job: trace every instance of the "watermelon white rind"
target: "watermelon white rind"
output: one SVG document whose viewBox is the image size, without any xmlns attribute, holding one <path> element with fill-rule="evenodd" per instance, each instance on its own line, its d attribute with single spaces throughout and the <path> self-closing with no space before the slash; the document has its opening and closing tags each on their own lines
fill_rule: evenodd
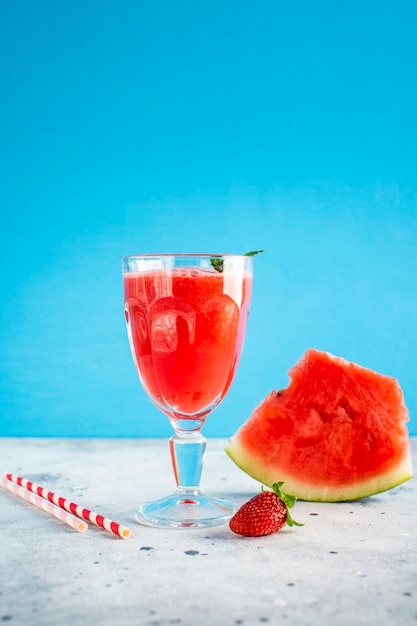
<svg viewBox="0 0 417 626">
<path fill-rule="evenodd" d="M 271 392 L 253 412 L 251 416 L 231 438 L 225 449 L 230 458 L 245 472 L 263 484 L 270 486 L 276 482 L 284 481 L 286 492 L 302 500 L 332 502 L 361 499 L 391 489 L 412 477 L 412 461 L 407 427 L 408 413 L 403 400 L 402 392 L 396 380 L 327 353 L 310 349 L 290 371 L 290 385 L 284 390 Z"/>
</svg>

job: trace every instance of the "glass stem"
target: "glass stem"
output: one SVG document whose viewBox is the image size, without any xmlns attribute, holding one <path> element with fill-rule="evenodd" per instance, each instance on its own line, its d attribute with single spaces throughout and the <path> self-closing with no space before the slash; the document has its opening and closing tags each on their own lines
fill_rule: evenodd
<svg viewBox="0 0 417 626">
<path fill-rule="evenodd" d="M 199 491 L 199 486 L 205 454 L 206 444 L 206 438 L 198 431 L 190 432 L 178 431 L 169 439 L 170 452 L 176 483 L 179 490 L 196 493 Z"/>
</svg>

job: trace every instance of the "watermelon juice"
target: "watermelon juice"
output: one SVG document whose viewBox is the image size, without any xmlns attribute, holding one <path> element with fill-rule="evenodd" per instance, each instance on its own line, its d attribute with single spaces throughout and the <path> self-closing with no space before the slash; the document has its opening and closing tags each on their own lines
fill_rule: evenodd
<svg viewBox="0 0 417 626">
<path fill-rule="evenodd" d="M 125 312 L 131 350 L 142 385 L 152 401 L 168 415 L 174 426 L 180 420 L 198 420 L 201 427 L 205 417 L 224 397 L 232 381 L 242 349 L 250 303 L 252 283 L 251 275 L 238 266 L 234 271 L 233 267 L 228 271 L 219 271 L 197 267 L 175 267 L 137 272 L 124 272 Z"/>
</svg>

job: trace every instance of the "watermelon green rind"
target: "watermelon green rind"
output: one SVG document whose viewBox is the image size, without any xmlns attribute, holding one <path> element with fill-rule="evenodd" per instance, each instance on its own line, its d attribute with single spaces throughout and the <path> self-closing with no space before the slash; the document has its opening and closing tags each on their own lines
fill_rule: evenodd
<svg viewBox="0 0 417 626">
<path fill-rule="evenodd" d="M 271 487 L 276 482 L 284 481 L 285 485 L 285 491 L 301 500 L 321 502 L 339 502 L 360 499 L 386 491 L 393 488 L 413 477 L 411 454 L 405 456 L 401 463 L 381 476 L 337 487 L 322 485 L 318 487 L 313 484 L 307 484 L 305 480 L 299 480 L 287 474 L 284 470 L 279 470 L 279 477 L 275 466 L 267 467 L 263 458 L 262 463 L 240 445 L 238 438 L 232 437 L 225 449 L 228 455 L 240 469 L 264 485 Z"/>
<path fill-rule="evenodd" d="M 391 489 L 412 477 L 411 451 L 407 427 L 408 412 L 404 403 L 402 391 L 396 379 L 382 375 L 329 353 L 309 349 L 289 372 L 290 383 L 286 389 L 268 394 L 247 420 L 233 436 L 226 447 L 226 452 L 238 466 L 261 483 L 271 486 L 276 482 L 284 481 L 286 491 L 300 499 L 327 502 L 359 499 Z"/>
</svg>

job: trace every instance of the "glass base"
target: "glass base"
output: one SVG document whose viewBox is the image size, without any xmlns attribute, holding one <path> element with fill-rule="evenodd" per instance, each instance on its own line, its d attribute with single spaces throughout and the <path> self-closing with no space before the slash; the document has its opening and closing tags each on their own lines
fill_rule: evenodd
<svg viewBox="0 0 417 626">
<path fill-rule="evenodd" d="M 177 490 L 176 492 L 160 499 L 144 503 L 129 516 L 131 520 L 150 526 L 169 528 L 201 528 L 217 526 L 228 522 L 236 510 L 235 505 L 227 500 L 206 496 L 198 491 L 187 491 Z"/>
</svg>

